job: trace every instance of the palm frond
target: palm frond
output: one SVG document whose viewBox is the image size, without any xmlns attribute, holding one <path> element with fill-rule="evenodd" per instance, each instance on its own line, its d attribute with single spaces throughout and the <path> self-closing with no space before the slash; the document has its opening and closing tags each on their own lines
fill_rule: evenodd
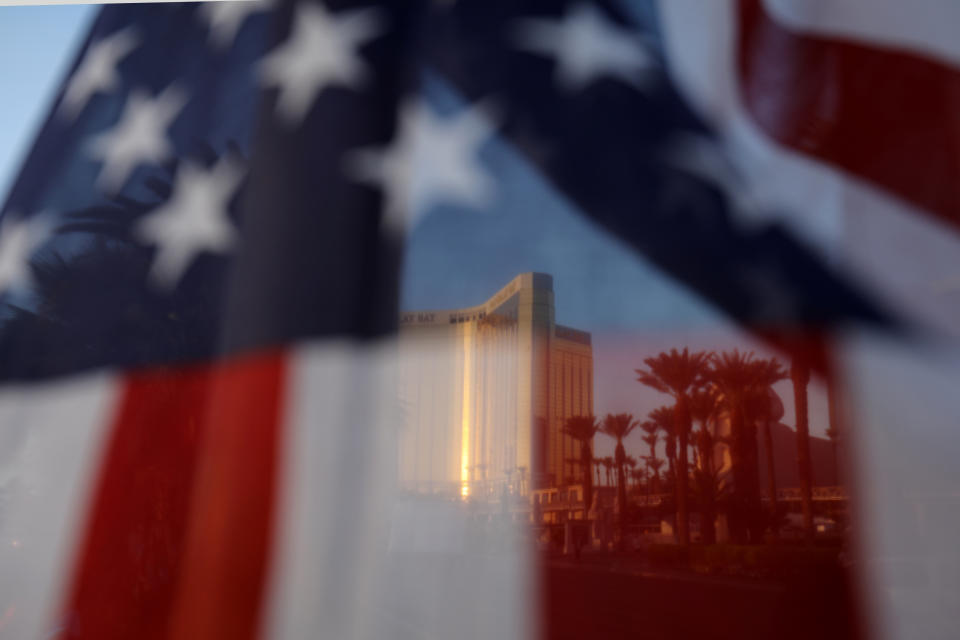
<svg viewBox="0 0 960 640">
<path fill-rule="evenodd" d="M 620 442 L 632 432 L 638 425 L 631 414 L 625 413 L 619 414 L 607 414 L 600 428 L 601 432 L 615 439 Z"/>
<path fill-rule="evenodd" d="M 599 429 L 596 418 L 590 414 L 586 416 L 575 416 L 568 418 L 561 429 L 563 433 L 583 443 L 587 443 L 591 441 Z"/>
<path fill-rule="evenodd" d="M 675 348 L 667 352 L 662 352 L 656 356 L 647 358 L 643 361 L 647 369 L 635 369 L 640 383 L 655 389 L 677 397 L 699 387 L 704 383 L 711 354 L 703 351 L 691 353 L 685 348 L 679 353 Z"/>
</svg>

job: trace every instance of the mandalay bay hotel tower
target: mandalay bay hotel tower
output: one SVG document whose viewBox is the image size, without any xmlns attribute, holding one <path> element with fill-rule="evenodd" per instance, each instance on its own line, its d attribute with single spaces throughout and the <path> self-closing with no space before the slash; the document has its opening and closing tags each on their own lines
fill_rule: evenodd
<svg viewBox="0 0 960 640">
<path fill-rule="evenodd" d="M 561 431 L 568 416 L 593 414 L 593 366 L 590 334 L 556 324 L 552 276 L 538 273 L 525 273 L 517 276 L 483 303 L 465 309 L 404 312 L 401 317 L 400 400 L 404 420 L 400 437 L 399 481 L 402 488 L 412 492 L 495 498 L 506 492 L 525 493 L 531 489 L 580 481 L 579 444 Z"/>
</svg>

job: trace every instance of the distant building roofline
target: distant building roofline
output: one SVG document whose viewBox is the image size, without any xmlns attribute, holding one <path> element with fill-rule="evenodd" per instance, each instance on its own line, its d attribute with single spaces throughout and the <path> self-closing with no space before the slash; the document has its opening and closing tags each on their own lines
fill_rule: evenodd
<svg viewBox="0 0 960 640">
<path fill-rule="evenodd" d="M 523 289 L 529 289 L 553 292 L 553 277 L 549 274 L 538 272 L 526 272 L 517 275 L 484 302 L 478 305 L 456 309 L 421 310 L 401 311 L 399 325 L 404 326 L 429 325 L 443 325 L 480 320 L 492 313 L 514 295 Z"/>
</svg>

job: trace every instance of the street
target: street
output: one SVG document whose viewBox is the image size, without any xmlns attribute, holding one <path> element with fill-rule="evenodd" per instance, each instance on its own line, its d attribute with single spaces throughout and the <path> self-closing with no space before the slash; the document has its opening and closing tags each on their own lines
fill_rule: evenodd
<svg viewBox="0 0 960 640">
<path fill-rule="evenodd" d="M 375 608 L 373 637 L 424 639 L 455 637 L 459 640 L 494 638 L 541 638 L 545 640 L 613 640 L 631 638 L 658 640 L 761 640 L 835 640 L 856 638 L 848 591 L 836 580 L 817 579 L 791 582 L 701 575 L 688 571 L 647 568 L 640 557 L 585 554 L 579 560 L 558 556 L 540 556 L 538 568 L 517 562 L 517 556 L 470 555 L 438 557 L 432 553 L 392 558 L 387 579 L 380 586 L 381 606 Z"/>
<path fill-rule="evenodd" d="M 612 570 L 606 567 L 561 560 L 547 560 L 543 568 L 545 605 L 542 621 L 543 637 L 550 640 L 590 638 L 695 639 L 826 639 L 855 638 L 846 591 L 842 585 L 823 583 L 787 584 L 706 577 L 689 574 L 632 570 Z"/>
</svg>

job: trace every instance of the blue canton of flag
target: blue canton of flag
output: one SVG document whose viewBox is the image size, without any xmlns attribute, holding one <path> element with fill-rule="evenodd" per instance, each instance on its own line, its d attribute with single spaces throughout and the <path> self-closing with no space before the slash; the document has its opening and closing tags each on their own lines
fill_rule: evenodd
<svg viewBox="0 0 960 640">
<path fill-rule="evenodd" d="M 329 9 L 322 2 L 272 8 L 263 2 L 108 7 L 101 12 L 4 206 L 0 276 L 4 330 L 0 339 L 0 378 L 34 378 L 106 365 L 132 367 L 196 360 L 316 334 L 374 336 L 390 330 L 396 320 L 397 241 L 380 230 L 377 193 L 347 176 L 343 156 L 350 149 L 385 146 L 390 134 L 404 67 L 397 51 L 405 15 L 391 6 Z"/>
</svg>

